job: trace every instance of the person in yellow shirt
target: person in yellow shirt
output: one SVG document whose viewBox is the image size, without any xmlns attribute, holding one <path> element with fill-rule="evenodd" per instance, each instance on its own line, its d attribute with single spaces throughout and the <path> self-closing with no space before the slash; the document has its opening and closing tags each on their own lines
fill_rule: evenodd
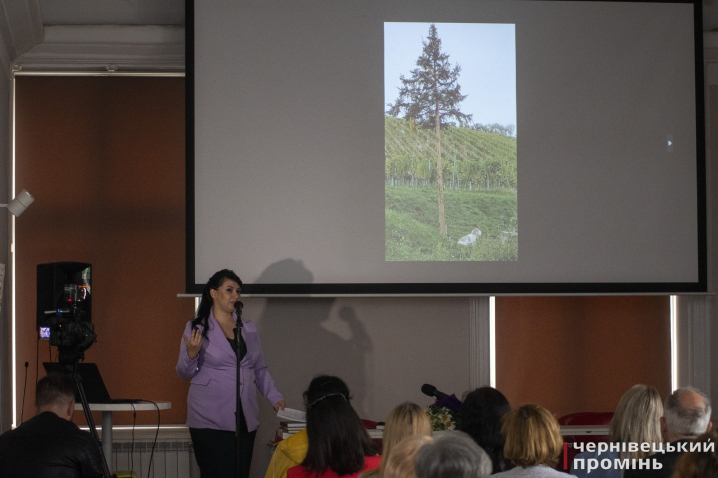
<svg viewBox="0 0 718 478">
<path fill-rule="evenodd" d="M 286 478 L 288 469 L 301 464 L 306 456 L 308 448 L 308 438 L 306 429 L 304 429 L 278 443 L 267 470 L 264 478 Z"/>
</svg>

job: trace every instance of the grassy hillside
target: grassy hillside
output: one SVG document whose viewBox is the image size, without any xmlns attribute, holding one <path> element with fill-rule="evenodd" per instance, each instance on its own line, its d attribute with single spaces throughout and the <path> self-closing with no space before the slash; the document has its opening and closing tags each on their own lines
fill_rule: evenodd
<svg viewBox="0 0 718 478">
<path fill-rule="evenodd" d="M 516 239 L 502 241 L 502 232 L 517 232 L 517 197 L 515 193 L 496 193 L 473 190 L 445 190 L 445 213 L 449 239 L 445 238 L 438 233 L 438 203 L 436 187 L 423 187 L 386 186 L 386 261 L 483 261 L 518 260 L 518 243 Z M 482 233 L 475 245 L 465 246 L 456 244 L 459 238 L 470 233 L 475 228 L 481 229 Z"/>
<path fill-rule="evenodd" d="M 517 188 L 517 145 L 516 138 L 462 127 L 449 126 L 442 130 L 441 148 L 445 186 L 454 189 L 509 190 Z M 437 177 L 436 170 L 436 136 L 434 131 L 419 128 L 410 121 L 389 117 L 385 117 L 385 177 L 389 185 L 435 185 Z"/>
</svg>

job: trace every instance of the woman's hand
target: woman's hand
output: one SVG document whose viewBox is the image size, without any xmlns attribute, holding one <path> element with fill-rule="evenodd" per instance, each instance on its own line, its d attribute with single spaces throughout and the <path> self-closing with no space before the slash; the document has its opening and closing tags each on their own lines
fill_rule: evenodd
<svg viewBox="0 0 718 478">
<path fill-rule="evenodd" d="M 275 404 L 274 403 L 273 409 L 274 407 L 275 412 L 277 412 L 281 409 L 285 409 L 285 402 L 284 400 L 280 400 L 280 401 Z"/>
<path fill-rule="evenodd" d="M 202 336 L 201 332 L 197 329 L 193 329 L 191 335 L 189 339 L 183 335 L 183 339 L 187 349 L 187 354 L 190 360 L 194 360 L 198 355 L 201 348 L 202 342 Z"/>
</svg>

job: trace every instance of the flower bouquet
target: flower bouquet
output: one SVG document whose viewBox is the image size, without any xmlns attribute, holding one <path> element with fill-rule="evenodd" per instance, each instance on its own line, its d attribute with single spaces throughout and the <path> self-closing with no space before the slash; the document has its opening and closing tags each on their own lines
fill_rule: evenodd
<svg viewBox="0 0 718 478">
<path fill-rule="evenodd" d="M 457 429 L 459 418 L 459 413 L 445 406 L 436 406 L 432 405 L 427 408 L 427 414 L 431 424 L 433 431 L 452 430 Z"/>
</svg>

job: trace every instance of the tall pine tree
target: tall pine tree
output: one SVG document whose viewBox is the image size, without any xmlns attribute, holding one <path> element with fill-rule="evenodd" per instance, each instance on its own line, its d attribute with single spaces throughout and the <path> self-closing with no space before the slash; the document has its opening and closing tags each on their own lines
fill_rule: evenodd
<svg viewBox="0 0 718 478">
<path fill-rule="evenodd" d="M 455 119 L 461 124 L 467 124 L 471 122 L 472 115 L 459 112 L 459 104 L 468 96 L 461 94 L 458 78 L 461 68 L 457 63 L 452 69 L 448 54 L 441 51 L 441 40 L 437 35 L 435 24 L 431 24 L 428 38 L 422 42 L 423 52 L 416 62 L 417 68 L 411 71 L 411 78 L 400 77 L 403 86 L 399 88 L 399 96 L 394 104 L 389 104 L 388 114 L 397 117 L 403 112 L 403 118 L 414 121 L 419 127 L 435 130 L 436 138 L 438 195 L 439 213 L 439 233 L 446 237 L 448 233 L 444 212 L 444 191 L 441 149 L 441 127 L 453 123 L 451 119 Z"/>
</svg>

